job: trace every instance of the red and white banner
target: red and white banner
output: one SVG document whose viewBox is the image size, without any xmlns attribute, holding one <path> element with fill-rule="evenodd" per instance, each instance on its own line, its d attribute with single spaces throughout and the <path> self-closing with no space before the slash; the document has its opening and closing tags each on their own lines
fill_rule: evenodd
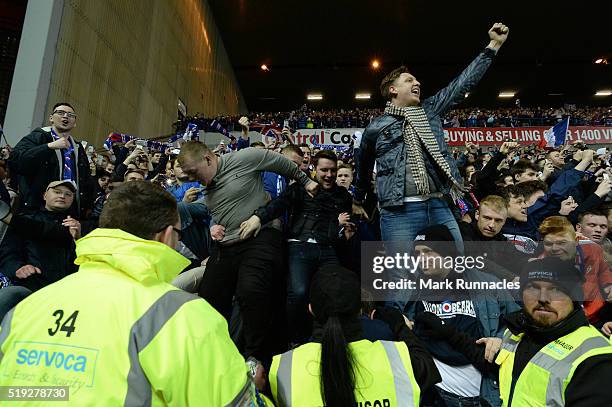
<svg viewBox="0 0 612 407">
<path fill-rule="evenodd" d="M 509 128 L 505 127 L 495 128 L 452 128 L 444 129 L 445 139 L 449 146 L 463 146 L 467 141 L 483 145 L 500 145 L 505 141 L 515 141 L 525 145 L 538 144 L 546 131 L 551 128 L 547 127 L 523 127 Z M 292 138 L 295 143 L 326 144 L 344 146 L 349 144 L 355 131 L 363 132 L 362 128 L 341 128 L 339 129 L 300 129 L 293 133 Z M 570 126 L 565 139 L 569 142 L 580 140 L 588 144 L 612 144 L 612 127 L 578 126 Z"/>
<path fill-rule="evenodd" d="M 510 128 L 506 127 L 494 128 L 450 128 L 444 129 L 445 138 L 449 146 L 464 146 L 465 142 L 471 142 L 485 146 L 500 145 L 507 140 L 516 141 L 525 145 L 538 144 L 545 131 L 549 130 L 551 126 L 546 127 L 522 127 Z M 306 143 L 310 145 L 322 145 L 343 147 L 349 145 L 355 132 L 363 132 L 364 128 L 338 128 L 334 129 L 298 129 L 290 136 L 295 144 Z M 570 126 L 567 135 L 568 142 L 579 140 L 583 141 L 587 144 L 612 144 L 612 127 L 576 126 Z M 221 141 L 227 142 L 226 137 L 218 133 L 202 133 L 200 139 L 212 145 Z M 256 131 L 249 131 L 250 141 L 261 140 L 269 143 L 274 140 Z M 236 138 L 240 137 L 240 131 L 231 132 Z"/>
<path fill-rule="evenodd" d="M 544 134 L 551 127 L 518 127 L 516 128 L 452 128 L 444 129 L 445 139 L 449 146 L 462 146 L 467 142 L 476 143 L 482 145 L 499 145 L 506 141 L 515 141 L 525 145 L 534 144 L 538 144 Z M 586 144 L 612 144 L 612 127 L 574 126 L 570 126 L 565 139 L 570 143 L 578 140 L 582 141 Z"/>
</svg>

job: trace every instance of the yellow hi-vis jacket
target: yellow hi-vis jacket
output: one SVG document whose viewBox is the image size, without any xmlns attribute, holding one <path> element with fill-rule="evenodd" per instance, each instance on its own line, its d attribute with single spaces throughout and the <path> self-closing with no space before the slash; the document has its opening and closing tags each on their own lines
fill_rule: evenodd
<svg viewBox="0 0 612 407">
<path fill-rule="evenodd" d="M 226 320 L 203 299 L 173 287 L 168 283 L 190 262 L 163 243 L 142 239 L 117 229 L 98 229 L 77 242 L 77 264 L 81 266 L 79 271 L 30 295 L 6 315 L 0 328 L 0 386 L 69 386 L 69 402 L 27 401 L 22 405 L 85 406 L 206 406 L 249 405 L 253 389 L 244 360 L 229 337 Z"/>
<path fill-rule="evenodd" d="M 612 353 L 612 345 L 592 326 L 582 326 L 574 331 L 546 345 L 535 354 L 521 373 L 512 390 L 512 375 L 516 351 L 524 334 L 514 335 L 507 329 L 500 350 L 494 363 L 500 365 L 499 374 L 500 395 L 504 406 L 531 407 L 565 406 L 565 391 L 577 367 L 587 358 L 601 354 Z"/>
<path fill-rule="evenodd" d="M 355 394 L 358 407 L 415 407 L 419 406 L 420 390 L 413 372 L 408 347 L 402 342 L 360 340 L 348 344 L 355 362 Z M 269 378 L 274 400 L 277 405 L 283 407 L 310 407 L 323 405 L 320 383 L 320 367 L 321 345 L 317 343 L 308 343 L 288 352 L 274 357 L 270 371 Z"/>
</svg>

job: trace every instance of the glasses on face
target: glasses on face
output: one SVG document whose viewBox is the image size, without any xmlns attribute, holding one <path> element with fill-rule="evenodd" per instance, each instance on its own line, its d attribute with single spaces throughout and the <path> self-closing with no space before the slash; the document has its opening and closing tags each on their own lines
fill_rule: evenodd
<svg viewBox="0 0 612 407">
<path fill-rule="evenodd" d="M 76 119 L 77 115 L 75 113 L 63 111 L 64 110 L 57 110 L 52 113 L 55 114 L 61 117 L 67 117 L 71 119 Z"/>
<path fill-rule="evenodd" d="M 56 194 L 65 197 L 70 198 L 74 197 L 74 193 L 70 191 L 63 191 L 55 188 L 51 188 L 51 190 Z"/>
</svg>

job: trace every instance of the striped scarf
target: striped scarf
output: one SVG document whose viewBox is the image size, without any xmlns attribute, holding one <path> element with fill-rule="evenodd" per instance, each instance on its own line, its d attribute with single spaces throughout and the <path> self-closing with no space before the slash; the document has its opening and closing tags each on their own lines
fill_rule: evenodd
<svg viewBox="0 0 612 407">
<path fill-rule="evenodd" d="M 430 127 L 425 111 L 420 106 L 400 107 L 394 106 L 388 101 L 384 113 L 392 115 L 405 117 L 403 135 L 407 150 L 407 154 L 406 158 L 416 185 L 417 192 L 422 195 L 426 195 L 430 193 L 427 171 L 422 147 L 424 147 L 431 157 L 433 161 L 452 184 L 453 198 L 463 192 L 463 188 L 459 182 L 453 176 L 449 165 L 442 155 L 436 139 Z"/>
<path fill-rule="evenodd" d="M 73 176 L 72 154 L 74 151 L 76 155 L 77 153 L 69 137 L 68 139 L 70 146 L 68 149 L 62 149 L 62 152 L 64 160 L 62 175 L 62 180 L 76 180 Z M 60 136 L 59 137 L 52 127 L 51 132 L 54 141 L 59 140 Z"/>
</svg>

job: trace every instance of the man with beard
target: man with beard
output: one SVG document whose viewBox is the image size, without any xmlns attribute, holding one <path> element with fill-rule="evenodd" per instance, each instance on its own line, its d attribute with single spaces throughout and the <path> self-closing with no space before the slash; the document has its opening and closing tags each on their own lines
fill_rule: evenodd
<svg viewBox="0 0 612 407">
<path fill-rule="evenodd" d="M 343 225 L 348 223 L 352 207 L 352 197 L 346 189 L 336 184 L 337 168 L 337 158 L 334 152 L 323 149 L 312 158 L 316 173 L 316 180 L 322 187 L 315 197 L 310 196 L 302 185 L 294 182 L 281 196 L 256 210 L 254 215 L 241 227 L 241 237 L 246 238 L 258 231 L 260 227 L 281 215 L 286 211 L 290 211 L 289 240 L 289 270 L 287 290 L 287 308 L 290 340 L 295 343 L 305 343 L 310 332 L 307 316 L 307 307 L 308 291 L 312 277 L 319 268 L 326 265 L 338 265 L 339 261 L 336 252 L 336 245 L 339 240 L 339 233 Z"/>
<path fill-rule="evenodd" d="M 486 346 L 475 346 L 473 339 L 459 332 L 451 326 L 443 324 L 439 318 L 431 313 L 424 314 L 416 321 L 427 325 L 428 332 L 437 337 L 443 337 L 456 349 L 465 355 L 484 374 L 499 374 L 499 387 L 503 406 L 533 406 L 597 407 L 610 405 L 609 381 L 612 376 L 612 345 L 588 321 L 580 305 L 582 275 L 572 264 L 557 258 L 549 257 L 528 263 L 521 276 L 523 309 L 506 317 L 508 328 L 500 345 L 499 339 L 486 340 Z"/>
</svg>

